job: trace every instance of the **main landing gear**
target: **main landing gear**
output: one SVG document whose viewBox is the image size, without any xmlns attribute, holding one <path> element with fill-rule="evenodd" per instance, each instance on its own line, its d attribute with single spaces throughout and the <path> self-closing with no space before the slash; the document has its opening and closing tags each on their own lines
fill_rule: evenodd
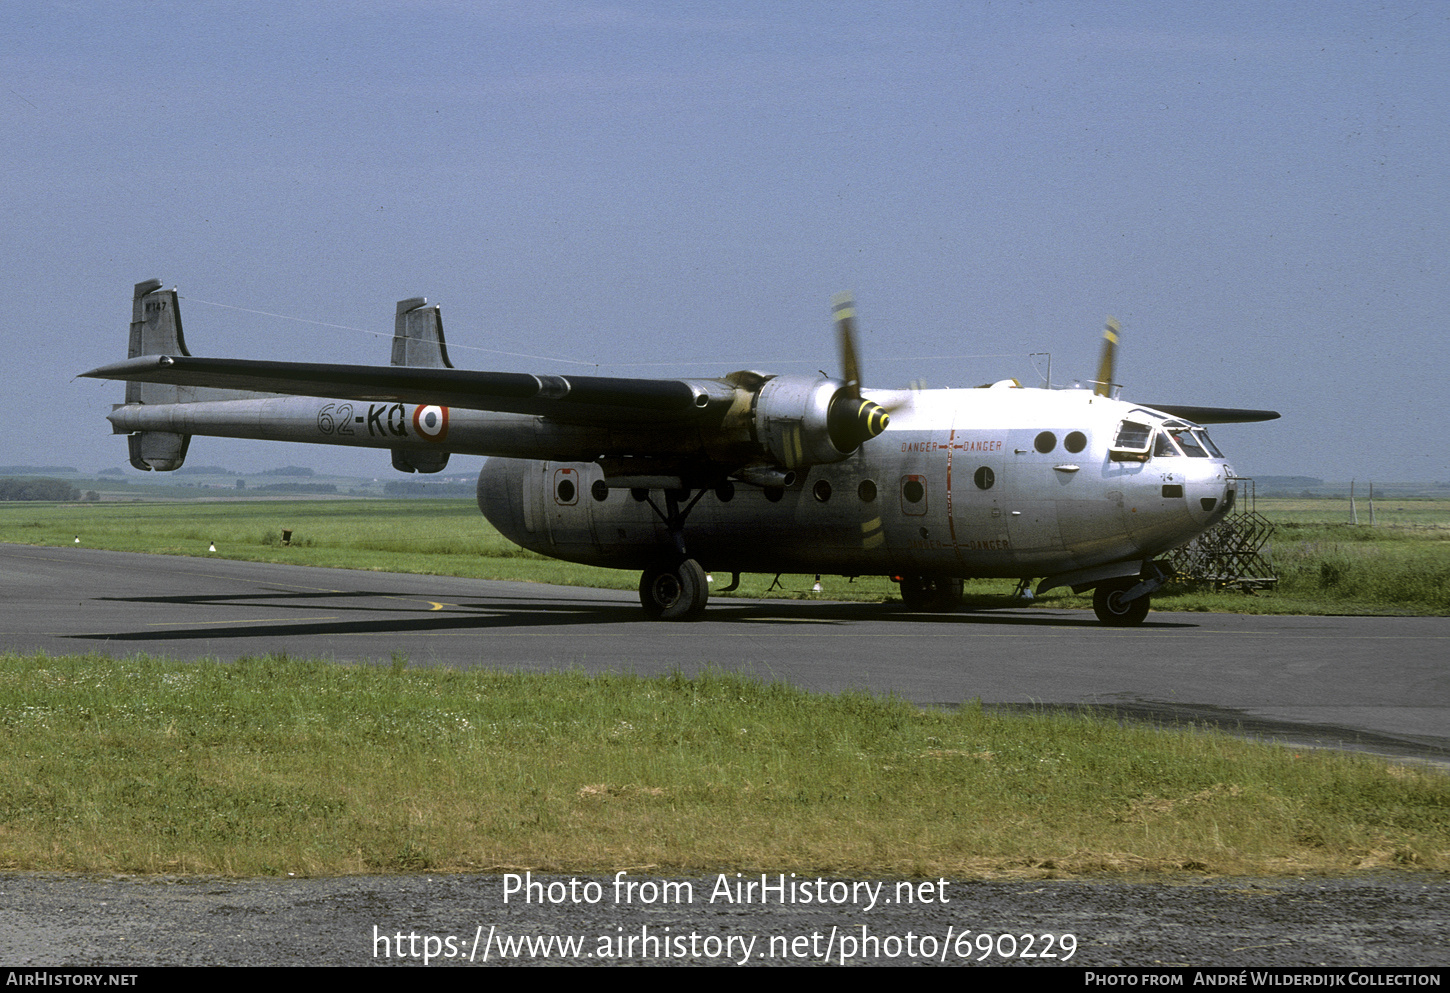
<svg viewBox="0 0 1450 993">
<path fill-rule="evenodd" d="M 708 602 L 709 588 L 705 572 L 696 560 L 687 558 L 682 560 L 672 559 L 662 560 L 646 569 L 642 575 L 639 587 L 641 602 L 649 618 L 653 620 L 690 621 L 700 619 Z"/>
<path fill-rule="evenodd" d="M 643 571 L 639 586 L 640 598 L 647 616 L 652 620 L 691 621 L 700 619 L 708 602 L 709 584 L 703 567 L 686 553 L 683 532 L 685 519 L 706 491 L 702 487 L 682 509 L 679 502 L 689 496 L 688 491 L 665 490 L 666 511 L 662 511 L 646 493 L 644 497 L 668 529 L 675 548 L 675 554 L 662 556 Z"/>
<path fill-rule="evenodd" d="M 901 576 L 898 580 L 902 600 L 907 610 L 927 612 L 948 612 L 957 609 L 961 603 L 964 586 L 963 580 L 950 578 L 915 576 Z"/>
</svg>

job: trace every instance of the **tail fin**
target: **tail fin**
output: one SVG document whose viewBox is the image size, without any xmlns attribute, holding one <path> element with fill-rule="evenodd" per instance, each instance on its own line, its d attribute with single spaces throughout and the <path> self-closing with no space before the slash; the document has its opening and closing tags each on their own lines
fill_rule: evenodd
<svg viewBox="0 0 1450 993">
<path fill-rule="evenodd" d="M 391 364 L 395 366 L 439 368 L 454 368 L 448 357 L 441 321 L 439 305 L 427 306 L 427 299 L 420 297 L 401 301 L 397 305 Z"/>
<path fill-rule="evenodd" d="M 184 342 L 176 290 L 164 291 L 158 278 L 135 284 L 132 319 L 129 332 L 128 358 L 157 354 L 189 355 Z M 189 435 L 152 431 L 144 431 L 128 435 L 129 461 L 139 471 L 169 471 L 181 468 L 191 439 Z M 125 404 L 159 404 L 183 402 L 193 397 L 182 397 L 183 392 L 193 393 L 195 388 L 135 381 L 126 383 Z"/>
<path fill-rule="evenodd" d="M 451 368 L 442 326 L 440 309 L 437 305 L 427 306 L 426 298 L 413 298 L 397 303 L 391 364 L 395 366 L 437 368 Z M 394 469 L 403 472 L 436 473 L 447 467 L 450 453 L 444 449 L 412 447 L 391 449 Z M 446 412 L 440 407 L 437 415 L 446 430 Z"/>
</svg>

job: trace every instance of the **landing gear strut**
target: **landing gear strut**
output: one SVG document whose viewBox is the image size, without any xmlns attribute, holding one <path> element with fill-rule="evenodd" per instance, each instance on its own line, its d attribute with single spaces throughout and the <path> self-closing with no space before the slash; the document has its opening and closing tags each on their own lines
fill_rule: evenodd
<svg viewBox="0 0 1450 993">
<path fill-rule="evenodd" d="M 1099 583 L 1094 590 L 1094 611 L 1100 622 L 1106 626 L 1127 627 L 1141 625 L 1149 611 L 1151 594 L 1169 582 L 1173 576 L 1172 570 L 1157 562 L 1147 562 L 1138 578 L 1118 578 Z"/>
<path fill-rule="evenodd" d="M 663 556 L 644 571 L 639 584 L 640 599 L 648 618 L 655 620 L 686 621 L 698 620 L 703 614 L 709 598 L 709 584 L 703 567 L 694 559 L 687 556 L 683 534 L 685 519 L 707 490 L 701 488 L 682 510 L 680 502 L 688 496 L 688 491 L 665 490 L 666 510 L 662 512 L 652 498 L 647 498 L 651 507 L 666 526 L 675 547 L 675 554 Z"/>
<path fill-rule="evenodd" d="M 904 576 L 899 579 L 899 589 L 904 604 L 908 610 L 930 612 L 949 612 L 960 606 L 964 585 L 961 579 L 915 576 Z"/>
</svg>

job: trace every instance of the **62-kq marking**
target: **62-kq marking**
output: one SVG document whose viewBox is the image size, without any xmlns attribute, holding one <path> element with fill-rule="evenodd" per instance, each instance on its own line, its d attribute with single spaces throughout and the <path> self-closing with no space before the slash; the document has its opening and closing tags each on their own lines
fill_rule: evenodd
<svg viewBox="0 0 1450 993">
<path fill-rule="evenodd" d="M 322 435 L 352 436 L 358 433 L 353 425 L 365 425 L 368 437 L 408 437 L 408 416 L 403 403 L 385 404 L 369 404 L 366 415 L 354 414 L 354 406 L 350 403 L 337 404 L 329 403 L 318 409 L 317 428 Z M 448 407 L 433 405 L 420 405 L 415 409 L 412 419 L 416 435 L 423 441 L 444 442 L 448 431 Z"/>
</svg>

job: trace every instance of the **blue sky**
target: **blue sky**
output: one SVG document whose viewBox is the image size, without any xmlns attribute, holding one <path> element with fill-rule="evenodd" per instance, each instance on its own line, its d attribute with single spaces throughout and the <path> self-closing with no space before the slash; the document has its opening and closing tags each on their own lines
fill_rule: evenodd
<svg viewBox="0 0 1450 993">
<path fill-rule="evenodd" d="M 1122 320 L 1125 396 L 1173 402 L 1280 408 L 1281 422 L 1216 428 L 1215 437 L 1245 474 L 1450 481 L 1447 306 L 1450 302 L 1450 6 L 1442 3 L 359 3 L 5 3 L 7 40 L 0 52 L 0 115 L 9 143 L 1 168 L 11 427 L 0 444 L 0 464 L 123 465 L 125 446 L 103 420 L 122 387 L 72 377 L 124 355 L 132 283 L 155 276 L 180 287 L 188 344 L 196 355 L 386 363 L 394 301 L 421 294 L 440 304 L 456 365 L 535 372 L 659 376 L 834 369 L 829 297 L 848 287 L 858 296 L 868 385 L 972 385 L 1008 376 L 1032 380 L 1028 352 L 1051 351 L 1055 380 L 1091 377 L 1104 315 Z M 255 470 L 293 462 L 383 475 L 387 455 L 197 438 L 189 461 Z"/>
</svg>

